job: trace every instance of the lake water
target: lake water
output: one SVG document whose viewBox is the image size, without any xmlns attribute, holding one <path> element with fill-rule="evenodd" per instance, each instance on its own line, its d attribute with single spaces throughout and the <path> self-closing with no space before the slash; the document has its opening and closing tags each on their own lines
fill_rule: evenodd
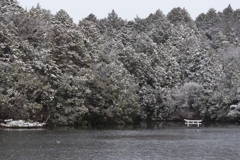
<svg viewBox="0 0 240 160">
<path fill-rule="evenodd" d="M 8 130 L 4 129 L 0 130 L 0 160 L 60 160 L 77 159 L 90 160 L 94 159 L 99 160 L 130 159 L 128 160 L 141 159 L 154 159 L 158 160 L 161 159 L 165 160 L 190 159 L 198 160 L 209 159 L 231 159 L 235 160 L 240 158 L 240 124 L 219 124 L 203 125 L 198 129 L 195 125 L 187 128 L 182 121 L 181 123 L 159 123 L 148 125 L 144 123 L 138 126 L 118 126 L 110 128 L 89 128 L 85 129 L 66 127 L 58 127 L 42 129 L 14 129 Z"/>
</svg>

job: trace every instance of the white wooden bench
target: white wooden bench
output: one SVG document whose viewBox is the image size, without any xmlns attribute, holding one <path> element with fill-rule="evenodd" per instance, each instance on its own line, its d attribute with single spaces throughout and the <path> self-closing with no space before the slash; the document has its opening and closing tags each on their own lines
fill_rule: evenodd
<svg viewBox="0 0 240 160">
<path fill-rule="evenodd" d="M 190 120 L 184 119 L 185 123 L 185 125 L 186 123 L 188 128 L 190 124 L 196 124 L 199 129 L 199 125 L 201 125 L 202 120 Z"/>
</svg>

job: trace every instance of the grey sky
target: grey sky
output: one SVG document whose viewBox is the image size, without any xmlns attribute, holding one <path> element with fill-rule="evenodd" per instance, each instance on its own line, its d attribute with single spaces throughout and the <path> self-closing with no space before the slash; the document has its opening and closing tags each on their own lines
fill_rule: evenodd
<svg viewBox="0 0 240 160">
<path fill-rule="evenodd" d="M 42 8 L 49 9 L 54 14 L 61 9 L 65 10 L 73 19 L 76 24 L 78 21 L 92 13 L 99 19 L 107 17 L 110 12 L 114 9 L 118 16 L 125 20 L 133 20 L 137 15 L 141 18 L 146 18 L 150 13 L 154 13 L 159 8 L 165 15 L 175 7 L 179 7 L 184 8 L 188 11 L 194 20 L 200 13 L 206 13 L 210 8 L 214 8 L 218 11 L 222 11 L 225 8 L 230 4 L 234 10 L 240 8 L 240 0 L 17 0 L 23 8 L 28 8 L 29 10 L 32 6 L 36 6 L 38 2 Z"/>
</svg>

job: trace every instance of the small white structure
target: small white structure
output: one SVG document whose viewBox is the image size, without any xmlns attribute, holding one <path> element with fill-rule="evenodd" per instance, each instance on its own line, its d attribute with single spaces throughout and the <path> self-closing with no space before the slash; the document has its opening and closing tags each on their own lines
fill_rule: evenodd
<svg viewBox="0 0 240 160">
<path fill-rule="evenodd" d="M 190 124 L 196 124 L 199 129 L 199 125 L 201 125 L 202 120 L 190 120 L 184 119 L 185 123 L 185 125 L 186 123 L 188 128 Z"/>
</svg>

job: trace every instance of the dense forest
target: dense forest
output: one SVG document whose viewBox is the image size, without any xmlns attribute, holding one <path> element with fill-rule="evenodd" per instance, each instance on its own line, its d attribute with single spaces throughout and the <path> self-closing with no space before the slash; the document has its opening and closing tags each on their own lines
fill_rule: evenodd
<svg viewBox="0 0 240 160">
<path fill-rule="evenodd" d="M 118 124 L 132 123 L 136 121 L 157 120 L 167 121 L 174 120 L 181 120 L 185 118 L 194 119 L 202 119 L 208 121 L 233 121 L 240 120 L 240 9 L 235 10 L 229 5 L 221 13 L 212 8 L 206 13 L 200 14 L 194 21 L 185 8 L 174 8 L 165 16 L 160 9 L 145 18 L 136 17 L 133 21 L 122 20 L 114 10 L 104 19 L 97 19 L 96 15 L 90 14 L 76 25 L 66 11 L 61 10 L 54 14 L 38 5 L 28 10 L 22 8 L 16 0 L 0 0 L 0 119 L 8 119 L 6 118 L 40 121 L 49 117 L 48 124 L 65 125 L 77 125 Z"/>
</svg>

